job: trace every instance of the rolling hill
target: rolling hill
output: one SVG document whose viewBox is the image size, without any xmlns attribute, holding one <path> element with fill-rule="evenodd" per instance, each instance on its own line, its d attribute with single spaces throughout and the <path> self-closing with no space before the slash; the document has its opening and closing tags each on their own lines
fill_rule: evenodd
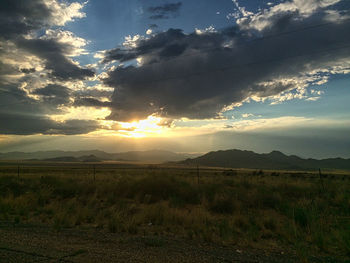
<svg viewBox="0 0 350 263">
<path fill-rule="evenodd" d="M 332 158 L 320 160 L 312 159 L 304 159 L 294 155 L 288 156 L 278 151 L 272 151 L 271 153 L 259 154 L 252 151 L 232 150 L 225 150 L 223 151 L 218 151 L 210 152 L 202 156 L 180 162 L 180 164 L 189 165 L 196 165 L 218 167 L 243 168 L 262 169 L 279 169 L 294 170 L 324 169 L 333 169 L 350 170 L 350 159 Z"/>
<path fill-rule="evenodd" d="M 94 160 L 97 161 L 125 161 L 142 162 L 155 163 L 170 162 L 175 162 L 183 160 L 187 158 L 192 158 L 199 155 L 176 153 L 168 151 L 157 150 L 141 151 L 134 151 L 115 153 L 108 153 L 103 151 L 95 150 L 89 150 L 87 151 L 48 151 L 26 152 L 16 152 L 0 153 L 0 160 L 31 160 L 35 159 L 37 160 L 71 162 L 85 161 L 89 161 L 89 156 L 92 157 L 90 161 Z"/>
<path fill-rule="evenodd" d="M 93 155 L 89 155 L 87 156 L 82 156 L 78 157 L 68 156 L 58 157 L 52 158 L 42 159 L 42 161 L 55 162 L 95 162 L 101 162 L 102 160 Z"/>
</svg>

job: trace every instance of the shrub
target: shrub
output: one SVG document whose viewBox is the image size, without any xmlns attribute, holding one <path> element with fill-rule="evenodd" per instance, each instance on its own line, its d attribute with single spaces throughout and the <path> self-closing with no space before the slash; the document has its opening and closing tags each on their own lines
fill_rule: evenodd
<svg viewBox="0 0 350 263">
<path fill-rule="evenodd" d="M 146 246 L 151 247 L 160 247 L 164 246 L 165 242 L 161 238 L 157 237 L 144 237 L 143 240 L 143 242 Z"/>
<path fill-rule="evenodd" d="M 274 231 L 275 231 L 277 227 L 276 226 L 276 221 L 272 218 L 270 218 L 264 221 L 264 227 L 269 230 Z"/>
<path fill-rule="evenodd" d="M 19 180 L 15 177 L 5 176 L 4 177 L 0 177 L 0 195 L 4 197 L 9 195 L 13 195 L 15 197 L 19 196 L 30 190 L 30 185 L 31 187 L 30 181 L 25 180 Z"/>
<path fill-rule="evenodd" d="M 124 230 L 123 228 L 123 224 L 122 215 L 120 213 L 116 212 L 109 218 L 108 223 L 108 230 L 112 233 L 122 232 Z"/>
<path fill-rule="evenodd" d="M 294 209 L 294 221 L 300 226 L 304 228 L 305 228 L 309 225 L 309 221 L 307 213 L 305 209 L 303 208 L 298 207 Z"/>
<path fill-rule="evenodd" d="M 231 214 L 233 213 L 235 209 L 235 205 L 231 197 L 225 196 L 221 196 L 216 198 L 214 198 L 216 199 L 209 203 L 209 210 L 215 213 L 224 214 Z"/>
</svg>

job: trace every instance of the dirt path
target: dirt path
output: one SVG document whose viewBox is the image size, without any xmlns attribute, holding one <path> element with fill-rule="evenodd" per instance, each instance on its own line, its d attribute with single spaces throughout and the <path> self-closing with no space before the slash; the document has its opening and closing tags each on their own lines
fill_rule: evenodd
<svg viewBox="0 0 350 263">
<path fill-rule="evenodd" d="M 0 262 L 95 262 L 298 262 L 292 257 L 281 252 L 268 252 L 250 249 L 249 251 L 232 247 L 226 247 L 204 244 L 200 244 L 194 241 L 181 240 L 162 237 L 140 236 L 133 236 L 107 233 L 101 230 L 95 230 L 91 229 L 87 230 L 70 230 L 66 229 L 59 232 L 56 232 L 51 229 L 42 227 L 16 227 L 8 226 L 6 227 L 0 226 Z"/>
</svg>

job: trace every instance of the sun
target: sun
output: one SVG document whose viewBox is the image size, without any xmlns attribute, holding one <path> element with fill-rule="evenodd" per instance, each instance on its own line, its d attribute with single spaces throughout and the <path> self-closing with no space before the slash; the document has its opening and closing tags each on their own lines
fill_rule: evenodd
<svg viewBox="0 0 350 263">
<path fill-rule="evenodd" d="M 161 125 L 163 121 L 164 120 L 160 117 L 155 116 L 151 115 L 147 119 L 131 122 L 121 122 L 120 124 L 121 128 L 120 131 L 124 133 L 122 134 L 127 137 L 139 138 L 150 137 L 158 136 L 163 135 L 165 134 L 168 128 L 163 125 Z"/>
</svg>

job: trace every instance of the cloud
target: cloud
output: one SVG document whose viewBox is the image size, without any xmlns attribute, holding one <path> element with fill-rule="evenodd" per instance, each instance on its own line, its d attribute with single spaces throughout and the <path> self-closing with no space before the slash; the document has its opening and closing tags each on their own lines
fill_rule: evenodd
<svg viewBox="0 0 350 263">
<path fill-rule="evenodd" d="M 156 24 L 151 24 L 150 23 L 149 28 L 153 30 L 153 29 L 157 29 L 158 27 L 158 25 Z"/>
<path fill-rule="evenodd" d="M 78 79 L 84 79 L 88 77 L 93 77 L 95 74 L 93 70 L 89 69 L 82 68 L 67 57 L 65 54 L 70 52 L 71 45 L 60 43 L 52 39 L 23 39 L 23 38 L 17 41 L 17 45 L 20 47 L 44 60 L 45 68 L 50 71 L 50 77 L 57 78 L 61 80 Z"/>
<path fill-rule="evenodd" d="M 247 11 L 246 8 L 239 5 L 238 0 L 232 0 L 232 2 L 233 2 L 235 6 L 238 11 L 238 15 L 237 13 L 236 16 L 241 16 L 245 17 L 253 15 L 254 13 Z"/>
<path fill-rule="evenodd" d="M 215 28 L 212 26 L 210 26 L 204 29 L 205 30 L 201 29 L 197 29 L 197 27 L 195 30 L 196 34 L 199 34 L 197 35 L 202 34 L 209 33 L 213 33 L 217 32 Z"/>
<path fill-rule="evenodd" d="M 76 2 L 70 4 L 53 0 L 36 0 L 26 1 L 22 0 L 16 1 L 5 0 L 0 11 L 0 43 L 4 48 L 0 52 L 0 57 L 2 60 L 10 54 L 12 49 L 16 49 L 20 52 L 24 52 L 28 58 L 31 54 L 44 61 L 45 67 L 49 72 L 50 76 L 63 80 L 74 79 L 82 79 L 94 76 L 94 72 L 90 69 L 81 68 L 76 62 L 67 57 L 81 55 L 84 51 L 82 47 L 87 43 L 84 39 L 76 37 L 72 32 L 55 29 L 47 29 L 45 35 L 40 38 L 37 37 L 37 30 L 53 26 L 60 26 L 77 18 L 85 17 L 81 10 L 84 5 Z M 12 55 L 12 61 L 19 61 L 23 62 L 23 58 Z M 25 70 L 23 73 L 32 73 L 36 71 L 30 72 Z"/>
<path fill-rule="evenodd" d="M 84 89 L 74 91 L 73 93 L 75 97 L 90 97 L 102 99 L 108 99 L 112 96 L 113 92 L 114 91 L 109 88 L 101 87 L 98 85 L 93 87 L 88 88 L 84 87 Z"/>
<path fill-rule="evenodd" d="M 101 128 L 97 121 L 79 120 L 73 118 L 62 121 L 58 121 L 51 118 L 52 114 L 63 114 L 62 105 L 69 105 L 73 103 L 73 91 L 68 87 L 79 86 L 77 82 L 82 81 L 95 75 L 93 69 L 81 67 L 78 62 L 74 61 L 71 57 L 86 54 L 84 47 L 88 41 L 76 36 L 71 32 L 58 28 L 77 18 L 81 18 L 86 15 L 81 11 L 85 4 L 54 0 L 5 0 L 1 2 L 0 15 L 0 129 L 0 134 L 19 134 L 23 135 L 36 134 L 79 134 L 89 132 Z"/>
<path fill-rule="evenodd" d="M 172 49 L 176 52 L 172 55 L 180 55 L 182 46 L 186 45 L 186 37 L 182 30 L 178 29 L 169 29 L 168 31 L 157 34 L 146 39 L 138 35 L 134 36 L 135 37 L 128 36 L 123 44 L 124 48 L 117 47 L 117 48 L 107 51 L 103 60 L 104 63 L 110 62 L 114 60 L 118 61 L 123 62 L 138 58 L 138 57 L 150 54 L 153 52 L 157 52 L 159 55 L 164 54 L 169 57 Z M 177 48 L 179 50 L 174 50 Z"/>
<path fill-rule="evenodd" d="M 235 4 L 238 9 L 239 9 L 240 13 L 236 18 L 238 18 L 236 21 L 240 28 L 245 29 L 252 29 L 260 31 L 272 26 L 278 21 L 282 22 L 285 17 L 289 14 L 290 18 L 295 19 L 300 19 L 307 18 L 313 15 L 317 12 L 321 13 L 324 12 L 330 12 L 325 9 L 336 4 L 344 0 L 310 0 L 306 1 L 302 0 L 297 0 L 287 1 L 274 5 L 269 8 L 261 10 L 256 13 L 248 12 L 242 7 L 240 7 L 237 0 L 232 0 Z M 325 19 L 329 18 L 329 14 Z"/>
<path fill-rule="evenodd" d="M 35 68 L 23 68 L 21 69 L 20 70 L 20 71 L 26 74 L 34 73 L 36 70 Z"/>
<path fill-rule="evenodd" d="M 56 121 L 47 116 L 53 112 L 56 105 L 67 101 L 69 89 L 54 85 L 49 85 L 41 89 L 34 90 L 34 93 L 43 98 L 40 100 L 36 100 L 28 96 L 24 90 L 13 87 L 6 92 L 1 92 L 0 101 L 0 134 L 15 134 L 20 135 L 39 134 L 78 134 L 90 132 L 101 127 L 96 120 L 84 121 L 72 119 L 61 122 Z"/>
<path fill-rule="evenodd" d="M 76 18 L 81 18 L 86 15 L 80 11 L 84 5 L 76 2 L 69 4 L 64 2 L 60 2 L 56 0 L 18 0 L 14 1 L 10 0 L 3 0 L 1 4 L 0 15 L 0 38 L 10 39 L 20 35 L 28 34 L 30 31 L 39 29 L 46 26 L 50 26 L 54 25 L 59 26 L 65 25 L 67 22 L 72 21 Z"/>
<path fill-rule="evenodd" d="M 76 56 L 83 55 L 87 55 L 88 53 L 84 48 L 88 43 L 88 41 L 82 38 L 78 37 L 73 33 L 69 31 L 65 30 L 55 29 L 57 30 L 48 29 L 50 30 L 46 30 L 45 34 L 41 39 L 49 40 L 53 40 L 56 41 L 61 44 L 66 45 L 66 49 L 67 53 L 65 55 L 73 57 Z"/>
<path fill-rule="evenodd" d="M 107 101 L 101 101 L 97 99 L 90 97 L 85 97 L 83 98 L 76 98 L 73 105 L 76 106 L 94 107 L 109 107 L 111 103 Z"/>
<path fill-rule="evenodd" d="M 254 114 L 248 113 L 244 113 L 243 115 L 242 113 L 242 118 L 245 118 L 254 117 Z"/>
<path fill-rule="evenodd" d="M 25 54 L 25 57 L 34 56 L 44 61 L 45 67 L 49 72 L 50 76 L 61 80 L 76 79 L 82 79 L 94 76 L 94 72 L 90 69 L 85 69 L 81 67 L 74 61 L 67 57 L 74 56 L 84 53 L 83 46 L 87 43 L 84 39 L 76 37 L 72 32 L 55 29 L 47 29 L 45 35 L 40 38 L 37 37 L 37 30 L 46 28 L 52 26 L 60 26 L 76 18 L 80 18 L 84 16 L 81 10 L 84 4 L 74 2 L 70 4 L 53 0 L 47 0 L 15 1 L 5 0 L 0 11 L 0 43 L 4 48 L 0 52 L 0 57 L 3 61 L 11 55 L 11 50 L 17 50 L 17 59 L 13 53 L 11 59 L 6 62 L 14 64 L 18 61 L 23 62 L 23 58 L 18 56 L 20 52 Z M 29 71 L 24 69 L 23 73 L 32 73 L 36 71 L 35 67 L 31 67 L 35 70 Z"/>
<path fill-rule="evenodd" d="M 179 15 L 179 11 L 182 5 L 182 2 L 178 2 L 176 3 L 169 3 L 159 6 L 153 6 L 148 8 L 147 11 L 152 14 L 149 18 L 152 19 L 156 20 L 161 19 L 168 19 L 172 17 L 173 18 L 177 17 Z"/>
<path fill-rule="evenodd" d="M 18 75 L 22 70 L 21 70 L 17 68 L 12 65 L 8 64 L 4 64 L 4 63 L 0 61 L 0 83 L 4 81 L 7 76 L 16 75 Z M 24 73 L 26 72 L 22 72 Z"/>
<path fill-rule="evenodd" d="M 45 18 L 50 17 L 50 11 L 43 1 L 39 0 L 28 1 L 24 0 L 19 1 L 6 0 L 2 1 L 2 6 L 0 10 L 0 38 L 6 38 L 4 39 L 12 38 L 18 35 L 26 34 L 32 30 L 38 29 L 46 24 Z"/>
<path fill-rule="evenodd" d="M 0 134 L 13 134 L 20 135 L 43 134 L 48 134 L 52 135 L 57 134 L 71 135 L 78 134 L 85 134 L 94 131 L 100 127 L 97 121 L 91 120 L 69 120 L 62 122 L 57 122 L 47 117 L 43 116 L 28 116 L 21 114 L 4 114 L 0 113 L 0 123 L 6 123 L 6 125 L 0 125 Z"/>
<path fill-rule="evenodd" d="M 107 51 L 103 62 L 122 62 L 136 60 L 143 62 L 137 66 L 119 66 L 109 71 L 104 79 L 105 84 L 115 88 L 112 98 L 112 112 L 108 119 L 123 121 L 143 119 L 152 114 L 172 118 L 206 119 L 220 117 L 222 109 L 234 104 L 238 104 L 252 97 L 260 99 L 271 98 L 285 92 L 305 89 L 312 84 L 322 83 L 326 76 L 348 72 L 349 60 L 348 45 L 350 38 L 348 33 L 349 22 L 345 21 L 314 27 L 314 25 L 324 24 L 326 13 L 319 11 L 323 4 L 316 9 L 311 6 L 307 16 L 301 12 L 290 13 L 288 8 L 279 10 L 278 19 L 274 15 L 269 22 L 270 26 L 262 28 L 256 36 L 256 26 L 232 27 L 217 31 L 186 34 L 178 29 L 172 29 L 144 38 L 140 37 L 128 48 L 118 48 Z"/>
<path fill-rule="evenodd" d="M 45 3 L 51 12 L 50 20 L 51 24 L 62 26 L 66 24 L 68 22 L 74 21 L 75 18 L 83 18 L 87 15 L 85 13 L 81 11 L 87 2 L 87 1 L 83 3 L 73 2 L 69 4 L 65 2 L 61 2 L 56 0 L 45 0 Z"/>
<path fill-rule="evenodd" d="M 70 91 L 70 89 L 60 85 L 50 84 L 43 88 L 41 88 L 34 90 L 33 94 L 45 96 L 50 96 L 65 97 L 69 97 Z"/>
<path fill-rule="evenodd" d="M 69 103 L 70 99 L 71 90 L 63 86 L 55 84 L 50 84 L 43 88 L 35 89 L 32 93 L 32 94 L 37 95 L 39 95 L 43 97 L 45 103 L 54 105 L 58 105 L 65 104 Z"/>
</svg>

